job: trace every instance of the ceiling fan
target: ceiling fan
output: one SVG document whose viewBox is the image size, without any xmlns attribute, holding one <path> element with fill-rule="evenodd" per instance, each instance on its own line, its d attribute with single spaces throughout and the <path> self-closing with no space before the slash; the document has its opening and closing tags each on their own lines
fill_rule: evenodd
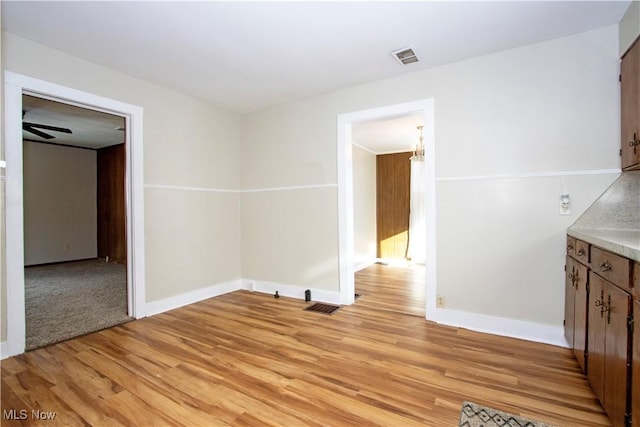
<svg viewBox="0 0 640 427">
<path fill-rule="evenodd" d="M 56 137 L 40 130 L 39 129 L 64 133 L 71 134 L 73 133 L 70 129 L 53 126 L 47 125 L 28 122 L 24 122 L 24 117 L 27 111 L 23 111 L 23 119 L 22 126 L 23 130 L 31 133 L 35 135 L 48 140 Z"/>
</svg>

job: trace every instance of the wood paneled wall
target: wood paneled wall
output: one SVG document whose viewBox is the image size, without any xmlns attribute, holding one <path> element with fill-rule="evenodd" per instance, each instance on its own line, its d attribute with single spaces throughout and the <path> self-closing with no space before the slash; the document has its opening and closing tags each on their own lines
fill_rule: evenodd
<svg viewBox="0 0 640 427">
<path fill-rule="evenodd" d="M 377 197 L 377 257 L 382 258 L 406 258 L 408 246 L 409 212 L 410 206 L 410 152 L 405 152 L 376 156 L 377 167 L 376 175 Z"/>
<path fill-rule="evenodd" d="M 125 143 L 104 148 L 97 151 L 97 200 L 98 216 L 97 220 L 98 226 L 98 257 L 109 257 L 111 261 L 126 263 L 127 255 L 126 228 L 125 185 L 125 174 L 126 160 Z"/>
</svg>

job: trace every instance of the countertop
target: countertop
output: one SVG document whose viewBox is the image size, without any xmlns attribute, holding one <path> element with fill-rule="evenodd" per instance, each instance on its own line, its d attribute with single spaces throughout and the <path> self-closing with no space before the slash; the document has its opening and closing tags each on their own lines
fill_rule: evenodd
<svg viewBox="0 0 640 427">
<path fill-rule="evenodd" d="M 583 229 L 569 229 L 568 235 L 614 253 L 631 259 L 640 263 L 640 230 L 633 230 Z"/>
<path fill-rule="evenodd" d="M 623 172 L 616 180 L 567 231 L 568 235 L 574 237 L 633 260 L 640 263 L 640 171 Z"/>
</svg>

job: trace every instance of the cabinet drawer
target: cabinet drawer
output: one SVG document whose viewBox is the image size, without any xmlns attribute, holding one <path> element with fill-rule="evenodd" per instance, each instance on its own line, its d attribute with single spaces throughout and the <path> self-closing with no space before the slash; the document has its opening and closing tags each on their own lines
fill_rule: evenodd
<svg viewBox="0 0 640 427">
<path fill-rule="evenodd" d="M 576 240 L 575 238 L 568 236 L 567 237 L 567 238 L 566 254 L 572 257 L 574 257 L 575 254 Z"/>
<path fill-rule="evenodd" d="M 578 240 L 576 240 L 575 249 L 575 255 L 574 257 L 584 264 L 587 265 L 589 261 L 589 244 L 585 242 Z"/>
<path fill-rule="evenodd" d="M 605 278 L 616 285 L 625 289 L 630 289 L 631 260 L 596 247 L 591 247 L 591 269 L 599 275 Z"/>
</svg>

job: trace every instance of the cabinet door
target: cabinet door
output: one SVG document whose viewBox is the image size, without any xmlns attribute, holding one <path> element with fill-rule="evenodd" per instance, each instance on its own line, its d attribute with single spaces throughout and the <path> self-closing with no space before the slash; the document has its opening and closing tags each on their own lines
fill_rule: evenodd
<svg viewBox="0 0 640 427">
<path fill-rule="evenodd" d="M 590 287 L 588 311 L 589 315 L 588 342 L 588 369 L 587 373 L 590 384 L 600 402 L 604 402 L 604 382 L 606 321 L 602 305 L 605 298 L 604 280 L 592 272 L 590 272 L 589 277 Z"/>
<path fill-rule="evenodd" d="M 586 372 L 587 366 L 586 367 L 585 353 L 587 346 L 588 314 L 588 295 L 587 290 L 588 274 L 588 270 L 586 266 L 576 263 L 574 275 L 575 288 L 574 295 L 574 341 L 573 343 L 574 353 L 583 371 Z"/>
<path fill-rule="evenodd" d="M 621 165 L 623 169 L 638 169 L 640 166 L 640 145 L 634 145 L 634 141 L 640 140 L 640 43 L 636 42 L 630 50 L 625 55 L 622 60 L 621 67 L 621 121 L 622 137 L 621 142 L 622 156 Z"/>
<path fill-rule="evenodd" d="M 567 257 L 566 263 L 565 280 L 565 322 L 564 327 L 565 337 L 571 349 L 574 348 L 575 326 L 575 273 L 576 273 L 575 262 L 571 258 Z"/>
<path fill-rule="evenodd" d="M 604 408 L 614 426 L 624 426 L 626 409 L 628 379 L 627 372 L 629 342 L 628 337 L 627 321 L 629 314 L 631 299 L 630 294 L 610 283 L 605 281 L 604 295 L 607 310 L 604 314 L 604 320 L 606 324 L 605 355 Z"/>
<path fill-rule="evenodd" d="M 634 304 L 634 325 L 633 358 L 632 370 L 633 374 L 633 384 L 631 393 L 632 409 L 632 422 L 633 427 L 640 427 L 640 301 L 636 301 Z"/>
</svg>

